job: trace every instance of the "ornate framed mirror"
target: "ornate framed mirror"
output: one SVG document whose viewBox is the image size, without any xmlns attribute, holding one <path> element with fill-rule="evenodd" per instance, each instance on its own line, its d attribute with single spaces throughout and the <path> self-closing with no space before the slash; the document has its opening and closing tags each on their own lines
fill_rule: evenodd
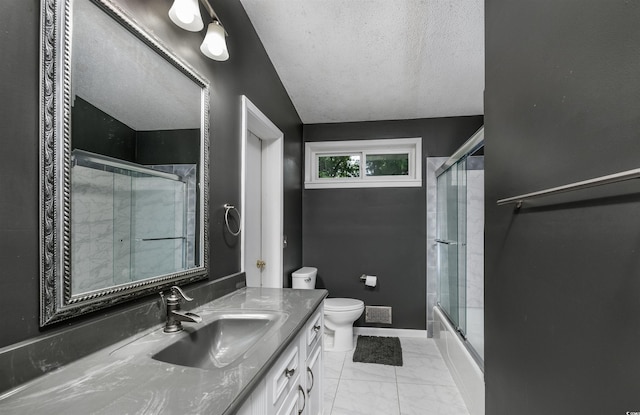
<svg viewBox="0 0 640 415">
<path fill-rule="evenodd" d="M 41 23 L 41 128 L 40 163 L 41 167 L 40 210 L 41 305 L 40 322 L 43 326 L 161 290 L 168 286 L 206 278 L 208 270 L 208 242 L 206 226 L 208 219 L 209 82 L 173 54 L 122 10 L 107 0 L 43 0 Z"/>
</svg>

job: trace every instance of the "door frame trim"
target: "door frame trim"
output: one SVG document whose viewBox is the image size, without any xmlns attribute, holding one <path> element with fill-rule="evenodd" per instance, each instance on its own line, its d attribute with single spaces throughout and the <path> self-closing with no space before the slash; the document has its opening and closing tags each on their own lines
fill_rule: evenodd
<svg viewBox="0 0 640 415">
<path fill-rule="evenodd" d="M 241 215 L 242 229 L 245 229 L 246 150 L 249 131 L 262 140 L 262 181 L 263 185 L 262 204 L 262 223 L 263 231 L 262 238 L 263 252 L 262 259 L 266 261 L 267 266 L 262 276 L 262 287 L 283 288 L 283 151 L 284 135 L 281 130 L 243 94 L 241 100 L 242 109 L 241 132 Z M 241 271 L 245 272 L 245 232 L 241 233 Z"/>
</svg>

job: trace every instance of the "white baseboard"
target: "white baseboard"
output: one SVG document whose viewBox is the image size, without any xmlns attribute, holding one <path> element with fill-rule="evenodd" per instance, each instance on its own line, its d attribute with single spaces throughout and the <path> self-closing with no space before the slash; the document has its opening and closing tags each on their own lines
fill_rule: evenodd
<svg viewBox="0 0 640 415">
<path fill-rule="evenodd" d="M 402 337 L 423 338 L 427 338 L 427 330 L 407 329 L 379 328 L 373 327 L 354 327 L 354 334 L 359 335 L 385 336 L 388 337 Z"/>
</svg>

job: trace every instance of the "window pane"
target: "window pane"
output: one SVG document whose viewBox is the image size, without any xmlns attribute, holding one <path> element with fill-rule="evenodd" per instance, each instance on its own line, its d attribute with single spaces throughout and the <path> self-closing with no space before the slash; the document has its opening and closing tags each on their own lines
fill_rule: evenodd
<svg viewBox="0 0 640 415">
<path fill-rule="evenodd" d="M 318 156 L 318 178 L 345 178 L 360 177 L 360 155 L 340 155 L 338 156 Z"/>
<path fill-rule="evenodd" d="M 366 155 L 366 176 L 384 176 L 407 175 L 409 174 L 409 154 L 406 153 L 402 154 L 386 154 Z"/>
</svg>

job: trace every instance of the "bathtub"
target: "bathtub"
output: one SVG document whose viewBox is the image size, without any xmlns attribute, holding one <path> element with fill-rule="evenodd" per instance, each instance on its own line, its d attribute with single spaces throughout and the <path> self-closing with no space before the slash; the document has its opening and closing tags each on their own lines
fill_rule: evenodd
<svg viewBox="0 0 640 415">
<path fill-rule="evenodd" d="M 451 324 L 449 320 L 438 306 L 433 308 L 434 314 L 434 327 L 433 338 L 446 363 L 471 415 L 485 415 L 485 394 L 484 373 L 474 358 L 472 354 L 465 345 L 465 341 L 458 333 Z"/>
</svg>

